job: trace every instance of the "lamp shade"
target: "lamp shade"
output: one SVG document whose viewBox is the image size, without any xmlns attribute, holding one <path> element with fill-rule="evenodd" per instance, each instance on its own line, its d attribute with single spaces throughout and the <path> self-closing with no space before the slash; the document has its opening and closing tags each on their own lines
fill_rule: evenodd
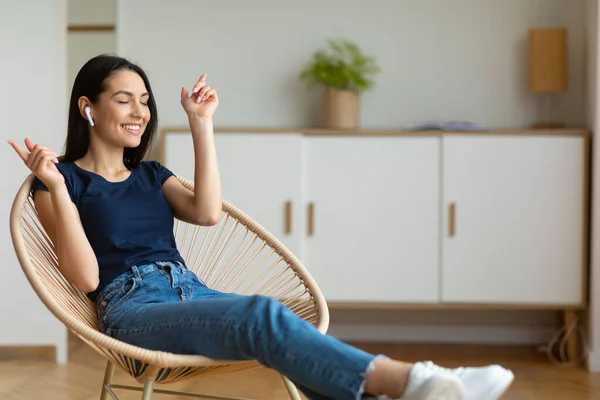
<svg viewBox="0 0 600 400">
<path fill-rule="evenodd" d="M 557 28 L 534 28 L 529 31 L 529 88 L 531 92 L 538 93 L 544 93 L 563 92 L 567 90 L 567 32 L 565 28 L 559 27 Z"/>
</svg>

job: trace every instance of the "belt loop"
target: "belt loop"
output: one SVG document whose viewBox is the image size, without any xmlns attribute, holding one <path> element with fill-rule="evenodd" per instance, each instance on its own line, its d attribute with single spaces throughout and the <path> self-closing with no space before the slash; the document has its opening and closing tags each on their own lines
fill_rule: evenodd
<svg viewBox="0 0 600 400">
<path fill-rule="evenodd" d="M 141 275 L 137 266 L 133 266 L 132 269 L 132 271 L 136 279 L 141 280 Z"/>
</svg>

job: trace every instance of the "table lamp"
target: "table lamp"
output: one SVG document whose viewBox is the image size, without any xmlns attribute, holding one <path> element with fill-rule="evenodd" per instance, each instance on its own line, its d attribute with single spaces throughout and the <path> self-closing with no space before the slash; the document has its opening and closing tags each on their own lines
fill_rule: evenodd
<svg viewBox="0 0 600 400">
<path fill-rule="evenodd" d="M 552 96 L 566 91 L 568 86 L 567 75 L 568 70 L 567 59 L 567 30 L 562 27 L 551 27 L 547 28 L 534 28 L 529 30 L 529 88 L 530 92 L 542 95 L 546 102 L 548 114 L 545 119 L 534 124 L 533 128 L 565 128 L 564 122 L 553 121 L 552 100 Z"/>
</svg>

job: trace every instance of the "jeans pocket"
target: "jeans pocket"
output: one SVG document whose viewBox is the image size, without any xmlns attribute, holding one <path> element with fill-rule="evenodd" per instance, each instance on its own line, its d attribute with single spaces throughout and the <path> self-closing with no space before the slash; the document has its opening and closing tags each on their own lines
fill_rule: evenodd
<svg viewBox="0 0 600 400">
<path fill-rule="evenodd" d="M 201 279 L 200 279 L 196 273 L 186 268 L 186 269 L 182 270 L 184 271 L 184 276 L 185 276 L 193 281 L 191 282 L 198 283 L 202 286 L 207 286 L 205 282 Z"/>
<path fill-rule="evenodd" d="M 102 301 L 99 305 L 100 318 L 105 322 L 110 315 L 121 305 L 131 297 L 139 286 L 139 282 L 137 278 L 133 277 L 126 280 L 119 289 L 116 290 L 105 298 Z"/>
</svg>

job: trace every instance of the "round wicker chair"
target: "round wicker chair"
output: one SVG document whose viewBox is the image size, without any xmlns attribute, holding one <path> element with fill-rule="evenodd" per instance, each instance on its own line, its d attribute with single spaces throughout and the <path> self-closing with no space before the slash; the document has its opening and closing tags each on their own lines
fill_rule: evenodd
<svg viewBox="0 0 600 400">
<path fill-rule="evenodd" d="M 108 360 L 100 400 L 118 399 L 113 389 L 123 389 L 143 391 L 142 400 L 151 400 L 154 383 L 169 383 L 185 380 L 199 375 L 220 374 L 262 367 L 257 361 L 230 362 L 193 355 L 181 355 L 143 349 L 114 339 L 99 332 L 95 308 L 86 295 L 67 282 L 58 269 L 58 261 L 53 244 L 40 223 L 31 193 L 34 175 L 30 174 L 16 195 L 11 211 L 10 226 L 13 244 L 20 264 L 33 289 L 47 308 L 72 332 Z M 275 237 L 233 205 L 224 200 L 222 219 L 215 226 L 201 227 L 175 220 L 175 235 L 180 252 L 186 263 L 208 286 L 221 291 L 245 294 L 263 294 L 279 300 L 302 318 L 314 325 L 325 335 L 330 320 L 327 305 L 315 281 L 296 257 Z M 115 365 L 120 367 L 145 387 L 139 387 L 112 384 Z M 292 399 L 300 399 L 297 388 L 284 376 L 283 381 Z M 193 191 L 193 182 L 177 175 L 184 186 Z M 198 394 L 160 390 L 156 392 L 205 397 Z M 220 396 L 210 395 L 214 399 Z"/>
</svg>

